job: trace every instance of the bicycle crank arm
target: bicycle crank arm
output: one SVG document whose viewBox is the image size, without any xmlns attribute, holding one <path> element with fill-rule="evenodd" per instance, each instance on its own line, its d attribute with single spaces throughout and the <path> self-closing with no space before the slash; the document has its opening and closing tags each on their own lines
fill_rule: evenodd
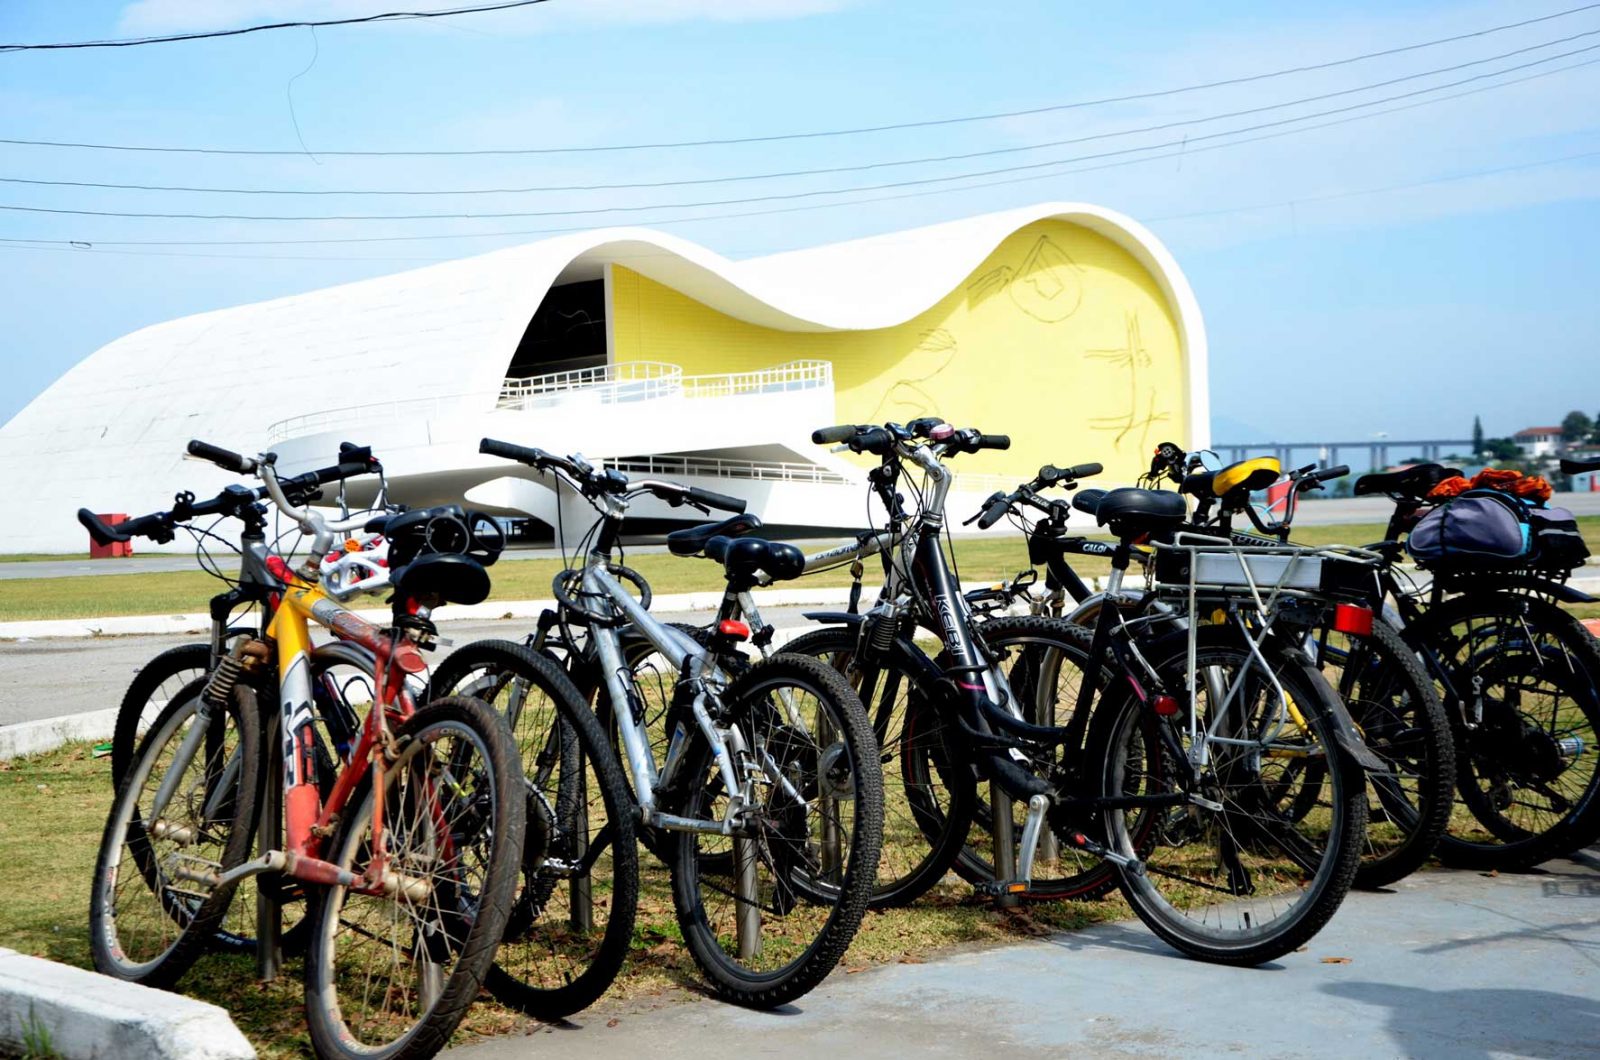
<svg viewBox="0 0 1600 1060">
<path fill-rule="evenodd" d="M 1068 837 L 1068 845 L 1109 861 L 1125 871 L 1137 875 L 1144 875 L 1144 863 L 1139 859 L 1121 854 L 1091 839 L 1082 833 L 1074 833 Z"/>
</svg>

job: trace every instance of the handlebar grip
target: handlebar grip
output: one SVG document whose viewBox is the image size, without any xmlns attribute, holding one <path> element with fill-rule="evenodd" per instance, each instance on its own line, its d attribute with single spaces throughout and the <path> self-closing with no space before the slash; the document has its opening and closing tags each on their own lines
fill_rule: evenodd
<svg viewBox="0 0 1600 1060">
<path fill-rule="evenodd" d="M 696 487 L 689 487 L 688 494 L 688 500 L 703 506 L 738 514 L 745 513 L 748 503 L 742 499 L 729 496 Z"/>
<path fill-rule="evenodd" d="M 1559 464 L 1561 472 L 1568 475 L 1580 474 L 1600 469 L 1600 458 L 1582 460 L 1566 458 L 1561 458 Z"/>
<path fill-rule="evenodd" d="M 131 539 L 131 535 L 115 529 L 109 524 L 105 523 L 98 515 L 85 508 L 80 508 L 77 513 L 77 519 L 89 532 L 95 543 L 101 546 L 105 546 L 115 542 L 125 542 Z"/>
<path fill-rule="evenodd" d="M 816 429 L 812 432 L 811 439 L 814 444 L 835 444 L 849 440 L 857 434 L 858 428 L 854 425 L 845 424 Z"/>
<path fill-rule="evenodd" d="M 1003 495 L 988 501 L 977 523 L 979 530 L 987 530 L 1006 514 L 1010 506 L 1010 497 Z"/>
<path fill-rule="evenodd" d="M 319 469 L 313 473 L 317 485 L 326 484 L 348 478 L 374 473 L 375 469 L 367 463 L 359 463 L 353 462 L 339 464 L 335 466 Z"/>
<path fill-rule="evenodd" d="M 240 474 L 248 474 L 254 467 L 254 462 L 233 451 L 196 439 L 188 442 L 187 451 L 190 455 L 207 460 L 227 470 Z"/>
<path fill-rule="evenodd" d="M 1089 477 L 1101 474 L 1104 470 L 1103 465 L 1097 462 L 1090 462 L 1071 467 L 1067 471 L 1068 476 L 1074 479 Z"/>
<path fill-rule="evenodd" d="M 890 452 L 896 441 L 893 433 L 882 427 L 871 427 L 860 431 L 849 440 L 852 449 L 858 452 L 866 452 L 881 456 Z"/>
<path fill-rule="evenodd" d="M 992 434 L 980 434 L 975 443 L 975 448 L 982 449 L 1009 450 L 1012 441 L 1008 435 Z"/>
<path fill-rule="evenodd" d="M 1350 475 L 1350 469 L 1348 465 L 1341 464 L 1319 470 L 1313 473 L 1310 477 L 1318 482 L 1328 481 Z"/>
<path fill-rule="evenodd" d="M 340 443 L 339 458 L 341 464 L 358 463 L 374 469 L 379 465 L 379 461 L 374 457 L 370 446 L 358 446 L 354 443 L 348 441 Z"/>
<path fill-rule="evenodd" d="M 499 457 L 531 466 L 538 467 L 548 459 L 548 454 L 536 448 L 522 446 L 491 438 L 483 438 L 480 443 L 479 453 Z"/>
</svg>

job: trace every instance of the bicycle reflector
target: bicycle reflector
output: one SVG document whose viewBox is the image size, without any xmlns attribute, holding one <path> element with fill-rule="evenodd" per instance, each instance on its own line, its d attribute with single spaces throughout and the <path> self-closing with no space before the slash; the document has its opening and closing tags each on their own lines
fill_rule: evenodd
<svg viewBox="0 0 1600 1060">
<path fill-rule="evenodd" d="M 1161 694 L 1154 697 L 1152 701 L 1152 709 L 1158 716 L 1169 717 L 1177 715 L 1181 709 L 1175 697 L 1165 694 Z"/>
<path fill-rule="evenodd" d="M 1340 603 L 1335 606 L 1334 623 L 1334 630 L 1353 636 L 1369 637 L 1373 634 L 1374 614 L 1371 608 L 1353 604 Z"/>
<path fill-rule="evenodd" d="M 750 628 L 745 622 L 734 620 L 720 620 L 716 629 L 720 635 L 730 637 L 740 641 L 747 640 L 750 636 Z"/>
<path fill-rule="evenodd" d="M 275 579 L 286 584 L 293 582 L 293 573 L 285 560 L 278 556 L 272 555 L 267 557 L 265 564 L 268 571 Z"/>
</svg>

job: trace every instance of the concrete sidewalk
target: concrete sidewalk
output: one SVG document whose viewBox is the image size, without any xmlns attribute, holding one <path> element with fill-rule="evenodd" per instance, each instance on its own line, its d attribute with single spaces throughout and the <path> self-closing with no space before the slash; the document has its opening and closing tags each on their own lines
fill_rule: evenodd
<svg viewBox="0 0 1600 1060">
<path fill-rule="evenodd" d="M 832 977 L 798 1004 L 778 1013 L 755 1013 L 706 1000 L 646 1008 L 617 1002 L 577 1016 L 570 1023 L 451 1050 L 459 1060 L 641 1056 L 703 1060 L 708 1056 L 869 1056 L 992 1057 L 1016 1048 L 1056 1057 L 1348 1056 L 1593 1058 L 1600 1055 L 1600 861 L 1592 849 L 1574 861 L 1554 861 L 1535 874 L 1491 876 L 1445 871 L 1416 874 L 1387 893 L 1353 893 L 1327 928 L 1303 951 L 1256 970 L 1219 967 L 1180 958 L 1135 921 L 980 952 Z"/>
</svg>

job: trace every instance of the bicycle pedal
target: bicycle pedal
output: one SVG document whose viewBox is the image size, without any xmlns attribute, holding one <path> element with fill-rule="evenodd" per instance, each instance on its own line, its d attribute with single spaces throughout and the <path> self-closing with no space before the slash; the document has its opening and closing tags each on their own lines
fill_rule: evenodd
<svg viewBox="0 0 1600 1060">
<path fill-rule="evenodd" d="M 974 889 L 979 896 L 991 899 L 1024 896 L 1031 892 L 1031 886 L 1027 881 L 1017 880 L 1000 881 L 996 880 L 985 880 L 974 885 Z"/>
</svg>

